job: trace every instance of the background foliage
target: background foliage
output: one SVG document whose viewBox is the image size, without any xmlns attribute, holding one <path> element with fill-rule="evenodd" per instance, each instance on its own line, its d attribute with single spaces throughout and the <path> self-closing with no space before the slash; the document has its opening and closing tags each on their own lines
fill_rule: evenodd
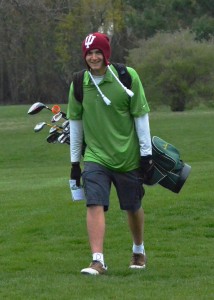
<svg viewBox="0 0 214 300">
<path fill-rule="evenodd" d="M 169 105 L 172 111 L 182 111 L 203 102 L 210 107 L 214 107 L 214 101 L 212 101 L 214 93 L 214 87 L 213 83 L 214 77 L 214 50 L 213 43 L 208 41 L 201 43 L 197 42 L 189 31 L 180 31 L 172 34 L 168 33 L 158 33 L 151 38 L 141 41 L 140 47 L 130 50 L 127 61 L 129 65 L 134 65 L 140 76 L 147 93 L 152 100 L 151 104 L 154 108 L 160 105 Z"/>
<path fill-rule="evenodd" d="M 213 61 L 214 11 L 214 5 L 212 0 L 156 0 L 152 1 L 144 0 L 123 1 L 119 0 L 77 0 L 0 0 L 0 104 L 31 103 L 38 101 L 43 101 L 47 103 L 55 102 L 59 103 L 67 102 L 67 95 L 73 72 L 84 67 L 81 55 L 81 44 L 83 39 L 89 32 L 100 31 L 106 32 L 110 36 L 113 52 L 111 61 L 126 62 L 127 56 L 134 69 L 140 65 L 139 69 L 145 67 L 145 58 L 138 55 L 138 60 L 133 57 L 133 53 L 145 53 L 153 41 L 153 46 L 157 49 L 151 49 L 156 58 L 154 63 L 146 65 L 146 70 L 141 72 L 140 76 L 143 82 L 146 76 L 145 88 L 149 93 L 149 102 L 155 107 L 158 102 L 163 103 L 170 106 L 172 110 L 181 110 L 192 106 L 201 101 L 209 104 L 213 99 L 213 90 L 211 86 L 213 65 L 208 63 Z M 175 39 L 179 32 L 183 37 L 184 49 Z M 170 59 L 167 65 L 168 45 L 175 54 L 170 55 Z M 165 70 L 159 73 L 159 58 L 162 66 Z M 199 70 L 201 66 L 203 75 L 199 77 Z M 146 59 L 152 61 L 148 54 Z M 165 56 L 165 64 L 161 58 Z M 198 77 L 192 83 L 192 78 Z M 153 73 L 156 66 L 158 71 Z M 182 78 L 185 72 L 185 79 Z"/>
</svg>

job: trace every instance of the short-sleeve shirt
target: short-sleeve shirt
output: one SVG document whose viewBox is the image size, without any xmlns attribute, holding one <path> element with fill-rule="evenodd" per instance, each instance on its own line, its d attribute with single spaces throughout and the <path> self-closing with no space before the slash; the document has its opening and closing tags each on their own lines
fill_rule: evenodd
<svg viewBox="0 0 214 300">
<path fill-rule="evenodd" d="M 84 161 L 89 161 L 98 163 L 112 170 L 120 172 L 127 172 L 139 168 L 140 152 L 139 143 L 135 128 L 134 118 L 149 112 L 149 107 L 147 102 L 142 84 L 137 73 L 133 68 L 127 67 L 128 71 L 132 78 L 132 85 L 131 89 L 134 93 L 134 97 L 129 97 L 125 91 L 117 81 L 108 69 L 103 79 L 98 85 L 104 95 L 111 101 L 111 105 L 106 105 L 97 89 L 91 80 L 87 70 L 84 74 L 83 87 L 83 101 L 81 103 L 75 99 L 73 91 L 73 82 L 70 87 L 68 108 L 67 113 L 67 117 L 72 120 L 82 120 L 85 140 L 87 146 L 84 156 Z M 111 65 L 113 72 L 118 76 L 116 69 Z"/>
</svg>

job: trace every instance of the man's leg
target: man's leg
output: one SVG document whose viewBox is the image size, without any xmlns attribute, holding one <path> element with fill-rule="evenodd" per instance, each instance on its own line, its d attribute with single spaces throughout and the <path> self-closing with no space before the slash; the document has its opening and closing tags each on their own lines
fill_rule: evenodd
<svg viewBox="0 0 214 300">
<path fill-rule="evenodd" d="M 87 209 L 87 226 L 89 241 L 91 248 L 92 253 L 103 253 L 103 247 L 105 232 L 105 218 L 103 206 L 89 206 Z"/>
<path fill-rule="evenodd" d="M 145 192 L 143 186 L 143 181 L 140 179 L 138 170 L 134 170 L 126 173 L 113 173 L 113 182 L 116 188 L 120 204 L 120 209 L 127 211 L 128 221 L 129 227 L 132 235 L 133 243 L 133 251 L 132 260 L 130 264 L 130 268 L 145 268 L 145 259 L 146 259 L 143 241 L 144 241 L 144 211 L 141 205 Z"/>
<path fill-rule="evenodd" d="M 132 259 L 130 264 L 130 268 L 135 269 L 144 269 L 146 266 L 146 258 L 143 240 L 144 240 L 144 212 L 142 208 L 140 208 L 135 212 L 129 211 L 127 212 L 128 216 L 128 221 L 133 240 L 133 254 Z"/>
<path fill-rule="evenodd" d="M 144 237 L 144 212 L 143 208 L 141 208 L 136 211 L 137 212 L 127 211 L 128 217 L 128 221 L 131 233 L 132 233 L 133 241 L 136 245 L 140 245 L 143 243 Z"/>
<path fill-rule="evenodd" d="M 93 259 L 92 257 L 92 262 L 89 267 L 81 270 L 81 273 L 85 274 L 96 275 L 103 274 L 106 272 L 107 268 L 104 263 L 103 251 L 103 247 L 105 232 L 105 218 L 104 207 L 102 206 L 98 206 L 92 205 L 87 208 L 87 226 L 89 241 L 92 253 Z"/>
<path fill-rule="evenodd" d="M 107 269 L 104 263 L 103 251 L 103 247 L 105 234 L 105 213 L 108 209 L 109 203 L 109 199 L 111 184 L 111 179 L 109 175 L 109 171 L 103 166 L 96 163 L 90 162 L 84 162 L 84 170 L 82 175 L 84 190 L 85 190 L 87 210 L 87 226 L 88 236 L 92 254 L 92 262 L 88 268 L 82 270 L 81 272 L 85 274 L 89 274 L 96 275 L 105 273 Z"/>
</svg>

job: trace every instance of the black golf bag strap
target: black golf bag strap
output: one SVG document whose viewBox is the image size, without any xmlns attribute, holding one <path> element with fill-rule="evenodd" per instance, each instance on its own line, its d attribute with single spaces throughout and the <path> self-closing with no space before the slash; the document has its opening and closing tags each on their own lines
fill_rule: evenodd
<svg viewBox="0 0 214 300">
<path fill-rule="evenodd" d="M 84 69 L 78 72 L 75 72 L 73 75 L 73 87 L 74 95 L 77 101 L 82 102 L 83 100 L 83 82 L 84 74 L 86 70 Z"/>
<path fill-rule="evenodd" d="M 117 70 L 120 81 L 124 84 L 123 85 L 129 89 L 131 89 L 132 82 L 132 78 L 125 65 L 121 63 L 112 63 L 112 64 L 115 68 Z"/>
<path fill-rule="evenodd" d="M 74 73 L 73 76 L 73 85 L 74 95 L 77 101 L 81 102 L 82 104 L 83 98 L 83 84 L 84 74 L 86 70 L 87 69 L 83 69 L 83 70 Z M 115 68 L 117 70 L 118 74 L 120 80 L 123 84 L 125 86 L 129 89 L 131 89 L 132 81 L 131 75 L 129 73 L 125 65 L 121 63 L 112 63 L 112 64 Z"/>
</svg>

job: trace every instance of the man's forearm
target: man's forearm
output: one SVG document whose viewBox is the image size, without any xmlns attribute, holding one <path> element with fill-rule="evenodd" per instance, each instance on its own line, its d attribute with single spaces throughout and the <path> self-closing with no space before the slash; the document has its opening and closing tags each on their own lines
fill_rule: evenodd
<svg viewBox="0 0 214 300">
<path fill-rule="evenodd" d="M 134 119 L 135 123 L 136 130 L 139 141 L 140 149 L 140 155 L 143 156 L 151 155 L 152 153 L 151 135 L 150 132 L 149 118 L 148 114 L 146 114 Z"/>
<path fill-rule="evenodd" d="M 81 158 L 82 149 L 83 139 L 83 131 L 82 120 L 71 120 L 69 121 L 70 125 L 70 158 L 72 163 L 79 162 Z"/>
</svg>

